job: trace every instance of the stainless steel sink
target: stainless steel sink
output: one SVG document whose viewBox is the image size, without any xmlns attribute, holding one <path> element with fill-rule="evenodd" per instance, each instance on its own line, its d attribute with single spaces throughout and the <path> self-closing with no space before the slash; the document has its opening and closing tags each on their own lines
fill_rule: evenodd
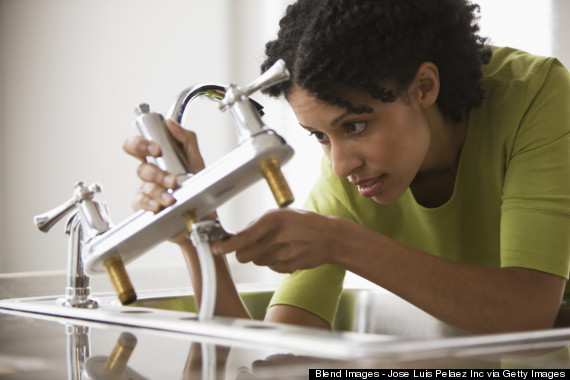
<svg viewBox="0 0 570 380">
<path fill-rule="evenodd" d="M 374 360 L 375 364 L 444 358 L 473 358 L 540 349 L 554 349 L 570 344 L 570 329 L 556 329 L 507 334 L 475 336 L 465 336 L 458 331 L 444 324 L 385 290 L 378 289 L 348 288 L 343 291 L 334 326 L 334 332 L 261 321 L 273 291 L 271 286 L 253 284 L 242 286 L 238 289 L 255 320 L 238 319 L 215 317 L 212 321 L 202 322 L 198 321 L 194 299 L 189 288 L 180 288 L 141 291 L 137 302 L 130 306 L 121 306 L 114 293 L 100 293 L 93 296 L 99 300 L 99 308 L 93 310 L 63 307 L 57 304 L 58 297 L 32 297 L 0 300 L 0 312 L 16 314 L 34 318 L 59 320 L 63 324 L 76 319 L 80 324 L 99 323 L 162 331 L 167 333 L 188 334 L 228 347 L 237 345 L 289 352 L 299 355 L 338 360 Z"/>
<path fill-rule="evenodd" d="M 358 288 L 347 288 L 343 291 L 332 332 L 262 321 L 274 290 L 274 285 L 254 284 L 242 284 L 238 289 L 254 320 L 246 320 L 217 317 L 207 322 L 198 321 L 197 308 L 191 289 L 180 288 L 139 291 L 139 300 L 128 306 L 121 305 L 114 293 L 93 294 L 100 306 L 96 309 L 69 308 L 58 305 L 58 297 L 40 297 L 0 300 L 0 308 L 33 313 L 34 317 L 51 316 L 106 323 L 205 336 L 243 344 L 270 346 L 319 357 L 346 359 L 374 356 L 385 349 L 387 343 L 415 341 L 461 335 L 458 331 L 444 324 L 385 290 Z M 420 345 L 413 350 L 424 350 Z"/>
<path fill-rule="evenodd" d="M 349 288 L 343 291 L 334 323 L 333 329 L 337 331 L 387 335 L 411 338 L 435 338 L 465 335 L 462 332 L 438 320 L 389 292 L 379 289 Z M 197 313 L 197 308 L 192 294 L 177 294 L 175 295 L 154 296 L 140 298 L 130 306 L 175 311 Z M 273 294 L 273 290 L 267 288 L 260 290 L 239 292 L 253 319 L 263 320 L 268 305 Z"/>
<path fill-rule="evenodd" d="M 356 314 L 350 311 L 337 318 L 338 323 L 343 326 L 342 331 L 332 332 L 322 330 L 261 321 L 272 293 L 270 287 L 257 284 L 243 287 L 240 291 L 255 320 L 250 320 L 216 317 L 210 321 L 198 321 L 194 299 L 190 289 L 185 288 L 141 291 L 135 304 L 128 306 L 121 305 L 114 293 L 101 293 L 92 295 L 99 303 L 98 309 L 85 309 L 64 307 L 58 304 L 59 296 L 21 298 L 0 300 L 0 309 L 30 313 L 34 318 L 58 317 L 67 320 L 71 319 L 128 326 L 210 337 L 219 340 L 226 341 L 230 346 L 236 343 L 278 348 L 319 357 L 346 359 L 366 356 L 371 346 L 401 339 L 395 336 L 386 334 L 361 334 L 352 332 L 350 327 Z M 352 291 L 343 298 L 343 307 L 350 308 L 357 304 L 353 295 L 359 293 Z"/>
</svg>

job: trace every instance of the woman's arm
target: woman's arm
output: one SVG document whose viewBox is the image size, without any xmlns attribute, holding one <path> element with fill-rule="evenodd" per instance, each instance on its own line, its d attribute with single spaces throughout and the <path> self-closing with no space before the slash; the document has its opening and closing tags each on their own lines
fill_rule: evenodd
<svg viewBox="0 0 570 380">
<path fill-rule="evenodd" d="M 350 259 L 342 255 L 337 255 L 334 260 L 336 264 L 364 277 L 393 292 L 434 316 L 469 333 L 489 333 L 551 328 L 556 318 L 566 282 L 564 278 L 529 269 L 517 268 L 497 268 L 449 261 L 417 250 L 370 231 L 362 231 L 362 238 L 354 240 L 361 254 L 358 259 Z"/>
<path fill-rule="evenodd" d="M 441 320 L 470 333 L 488 333 L 549 328 L 553 326 L 560 304 L 565 284 L 564 278 L 529 269 L 515 268 L 497 268 L 461 263 L 445 260 L 402 244 L 348 220 L 286 209 L 269 212 L 246 229 L 228 240 L 213 244 L 214 251 L 219 254 L 235 251 L 237 259 L 241 262 L 252 261 L 259 265 L 266 265 L 280 272 L 292 272 L 297 269 L 311 268 L 327 263 L 337 265 L 365 278 L 394 293 Z M 275 312 L 278 317 L 288 315 Z M 299 315 L 295 309 L 292 315 Z"/>
<path fill-rule="evenodd" d="M 123 148 L 126 152 L 141 161 L 137 173 L 143 182 L 133 203 L 133 208 L 156 212 L 176 202 L 168 190 L 176 188 L 176 179 L 174 175 L 161 170 L 156 166 L 147 162 L 146 156 L 157 157 L 161 155 L 160 145 L 139 136 L 133 136 L 125 141 Z M 251 318 L 236 289 L 225 257 L 215 257 L 217 281 L 216 307 L 214 311 L 215 315 L 243 318 Z M 167 120 L 165 124 L 174 137 L 181 143 L 188 157 L 191 173 L 196 173 L 204 168 L 204 162 L 199 150 L 195 133 L 184 129 L 172 120 Z M 187 234 L 182 234 L 170 240 L 180 246 L 190 273 L 198 306 L 201 300 L 202 284 L 200 265 L 196 250 L 188 238 Z"/>
<path fill-rule="evenodd" d="M 225 257 L 216 256 L 214 259 L 216 267 L 216 275 L 217 281 L 216 290 L 216 305 L 214 311 L 214 315 L 219 316 L 251 319 L 250 315 L 237 291 L 234 283 Z M 178 242 L 184 256 L 191 277 L 197 305 L 201 305 L 202 283 L 202 277 L 200 268 L 200 264 L 196 250 L 190 241 L 186 239 L 187 240 Z"/>
</svg>

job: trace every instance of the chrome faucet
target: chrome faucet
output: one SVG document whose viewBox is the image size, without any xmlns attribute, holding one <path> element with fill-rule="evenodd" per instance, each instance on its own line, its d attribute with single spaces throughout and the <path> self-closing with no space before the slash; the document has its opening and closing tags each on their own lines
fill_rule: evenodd
<svg viewBox="0 0 570 380">
<path fill-rule="evenodd" d="M 95 193 L 101 192 L 101 187 L 97 182 L 88 187 L 81 182 L 74 184 L 73 196 L 68 201 L 46 213 L 37 216 L 33 219 L 37 227 L 43 232 L 47 232 L 60 220 L 66 215 L 71 213 L 66 224 L 65 233 L 69 235 L 68 246 L 67 283 L 65 298 L 59 299 L 58 303 L 67 307 L 88 308 L 97 308 L 97 302 L 90 297 L 89 277 L 85 274 L 81 252 L 83 243 L 108 230 L 111 226 L 105 204 L 94 200 Z"/>
<path fill-rule="evenodd" d="M 177 151 L 177 146 L 163 123 L 164 118 L 160 114 L 151 112 L 147 104 L 141 104 L 136 109 L 137 117 L 135 124 L 143 136 L 160 144 L 163 154 L 155 162 L 158 167 L 177 175 L 179 187 L 171 193 L 176 200 L 174 204 L 155 214 L 147 211 L 139 211 L 123 222 L 91 240 L 84 246 L 83 253 L 86 272 L 91 275 L 114 272 L 115 263 L 119 267 L 133 260 L 156 245 L 182 232 L 189 232 L 192 226 L 214 211 L 221 205 L 260 179 L 265 178 L 279 206 L 283 207 L 293 202 L 293 196 L 279 168 L 293 156 L 293 149 L 274 131 L 265 126 L 260 117 L 260 106 L 249 98 L 252 93 L 288 79 L 290 75 L 281 59 L 258 78 L 244 88 L 234 84 L 224 87 L 217 85 L 196 85 L 182 91 L 166 115 L 180 123 L 187 108 L 197 97 L 202 96 L 218 101 L 222 111 L 230 110 L 238 130 L 239 146 L 197 174 L 190 175 L 184 153 Z M 111 280 L 119 293 L 123 278 L 111 275 Z"/>
</svg>

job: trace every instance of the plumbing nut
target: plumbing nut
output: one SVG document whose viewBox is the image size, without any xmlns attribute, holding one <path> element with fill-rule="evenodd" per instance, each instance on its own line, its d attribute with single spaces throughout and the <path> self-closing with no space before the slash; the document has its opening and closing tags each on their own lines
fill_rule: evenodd
<svg viewBox="0 0 570 380">
<path fill-rule="evenodd" d="M 210 242 L 214 242 L 228 239 L 231 235 L 221 225 L 220 221 L 217 219 L 208 219 L 193 223 L 192 227 L 194 231 L 198 234 L 203 237 L 204 240 Z"/>
</svg>

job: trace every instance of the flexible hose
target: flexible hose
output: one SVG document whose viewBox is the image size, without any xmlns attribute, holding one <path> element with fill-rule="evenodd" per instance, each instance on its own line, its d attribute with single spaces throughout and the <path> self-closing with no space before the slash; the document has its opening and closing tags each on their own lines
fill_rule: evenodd
<svg viewBox="0 0 570 380">
<path fill-rule="evenodd" d="M 201 342 L 202 366 L 202 380 L 212 380 L 216 379 L 217 366 L 216 357 L 216 345 L 212 343 Z"/>
<path fill-rule="evenodd" d="M 192 241 L 197 251 L 198 257 L 200 262 L 202 282 L 202 293 L 199 311 L 199 321 L 208 321 L 213 318 L 216 299 L 216 270 L 213 256 L 210 247 L 210 242 L 208 236 L 200 232 L 199 228 L 194 228 L 191 235 Z"/>
<path fill-rule="evenodd" d="M 215 227 L 219 226 L 219 222 L 212 220 L 207 220 L 200 222 L 192 223 L 190 237 L 193 244 L 197 251 L 200 266 L 202 281 L 202 291 L 198 317 L 200 322 L 209 321 L 213 319 L 216 301 L 217 283 L 216 271 L 214 259 L 210 247 L 210 242 L 217 238 L 210 235 Z M 215 345 L 203 342 L 201 345 L 202 357 L 202 380 L 211 380 L 216 378 L 216 354 Z"/>
</svg>

